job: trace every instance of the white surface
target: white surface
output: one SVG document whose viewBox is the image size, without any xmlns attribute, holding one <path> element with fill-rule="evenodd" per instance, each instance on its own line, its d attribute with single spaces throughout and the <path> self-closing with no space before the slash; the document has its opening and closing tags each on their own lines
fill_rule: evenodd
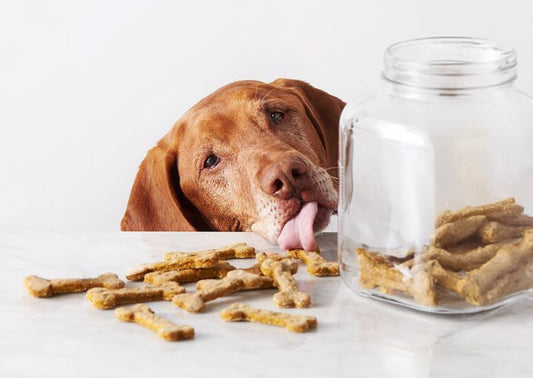
<svg viewBox="0 0 533 378">
<path fill-rule="evenodd" d="M 221 246 L 243 240 L 260 250 L 275 250 L 256 234 L 240 233 L 24 233 L 0 232 L 0 252 L 3 263 L 0 316 L 0 376 L 5 377 L 208 377 L 527 377 L 533 376 L 532 346 L 533 334 L 533 298 L 509 307 L 472 316 L 430 316 L 361 297 L 348 290 L 338 277 L 318 278 L 309 276 L 302 266 L 296 277 L 301 289 L 311 294 L 313 305 L 307 309 L 286 309 L 281 311 L 316 315 L 319 327 L 313 332 L 299 334 L 291 333 L 282 328 L 250 323 L 226 323 L 219 318 L 219 311 L 235 301 L 241 301 L 267 309 L 274 309 L 271 290 L 242 293 L 208 303 L 205 314 L 189 314 L 167 302 L 151 302 L 151 306 L 162 315 L 178 323 L 194 326 L 196 333 L 195 340 L 172 343 L 161 340 L 153 332 L 136 325 L 118 321 L 111 310 L 97 310 L 80 294 L 65 295 L 47 299 L 37 299 L 26 293 L 22 284 L 23 276 L 34 274 L 49 278 L 91 276 L 111 270 L 122 277 L 128 268 L 139 263 L 159 260 L 164 252 Z M 326 234 L 318 239 L 324 256 L 335 259 L 335 234 Z M 236 261 L 241 266 L 252 265 L 252 260 Z"/>
<path fill-rule="evenodd" d="M 404 39 L 441 35 L 458 35 L 490 38 L 515 47 L 519 54 L 517 87 L 533 94 L 533 48 L 531 44 L 533 2 L 526 0 L 489 1 L 483 0 L 465 0 L 301 1 L 271 0 L 267 2 L 237 0 L 213 1 L 65 0 L 1 0 L 0 5 L 0 173 L 0 225 L 13 229 L 31 228 L 76 231 L 112 231 L 118 229 L 138 165 L 148 150 L 190 106 L 219 87 L 235 80 L 252 79 L 271 81 L 279 77 L 300 78 L 347 101 L 376 87 L 382 67 L 382 53 L 389 44 Z"/>
</svg>

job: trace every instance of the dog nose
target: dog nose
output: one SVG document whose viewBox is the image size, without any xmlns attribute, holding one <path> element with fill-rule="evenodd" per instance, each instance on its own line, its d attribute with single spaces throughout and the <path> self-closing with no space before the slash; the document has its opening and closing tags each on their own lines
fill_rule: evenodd
<svg viewBox="0 0 533 378">
<path fill-rule="evenodd" d="M 261 188 L 266 194 L 276 196 L 282 199 L 287 199 L 299 193 L 300 189 L 302 188 L 304 179 L 307 174 L 307 167 L 304 162 L 297 158 L 286 158 L 282 160 L 271 164 L 261 170 L 259 178 Z"/>
</svg>

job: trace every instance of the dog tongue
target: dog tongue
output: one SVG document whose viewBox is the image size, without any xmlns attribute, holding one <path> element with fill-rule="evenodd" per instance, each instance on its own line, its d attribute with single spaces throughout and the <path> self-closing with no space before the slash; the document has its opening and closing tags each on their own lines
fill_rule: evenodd
<svg viewBox="0 0 533 378">
<path fill-rule="evenodd" d="M 318 208 L 317 202 L 308 202 L 303 205 L 299 213 L 285 224 L 278 238 L 278 244 L 283 249 L 297 249 L 302 248 L 306 250 L 315 250 L 317 247 L 314 235 L 313 225 L 317 214 Z"/>
</svg>

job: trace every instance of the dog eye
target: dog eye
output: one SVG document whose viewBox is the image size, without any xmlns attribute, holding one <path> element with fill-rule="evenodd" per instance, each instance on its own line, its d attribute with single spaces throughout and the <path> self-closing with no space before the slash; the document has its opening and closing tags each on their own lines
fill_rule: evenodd
<svg viewBox="0 0 533 378">
<path fill-rule="evenodd" d="M 272 121 L 275 125 L 279 125 L 283 119 L 285 114 L 283 112 L 273 111 L 274 112 L 270 112 L 270 117 Z"/>
<path fill-rule="evenodd" d="M 204 164 L 204 168 L 211 168 L 215 167 L 218 163 L 219 162 L 219 158 L 215 155 L 210 155 L 205 159 Z"/>
</svg>

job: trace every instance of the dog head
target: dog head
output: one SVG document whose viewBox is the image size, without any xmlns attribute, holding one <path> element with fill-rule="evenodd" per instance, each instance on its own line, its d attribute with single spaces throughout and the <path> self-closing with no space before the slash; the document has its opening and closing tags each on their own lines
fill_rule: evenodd
<svg viewBox="0 0 533 378">
<path fill-rule="evenodd" d="M 344 102 L 301 81 L 280 79 L 268 84 L 255 81 L 242 81 L 227 85 L 202 100 L 187 112 L 147 155 L 139 169 L 122 224 L 122 230 L 182 230 L 255 231 L 271 241 L 278 241 L 283 248 L 314 248 L 314 233 L 324 228 L 337 206 L 338 122 Z"/>
</svg>

